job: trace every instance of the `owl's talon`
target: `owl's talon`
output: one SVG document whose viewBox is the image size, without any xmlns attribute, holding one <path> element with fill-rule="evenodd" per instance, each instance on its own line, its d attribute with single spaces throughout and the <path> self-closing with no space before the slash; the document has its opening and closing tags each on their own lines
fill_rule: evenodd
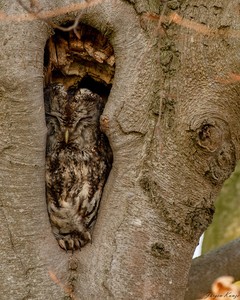
<svg viewBox="0 0 240 300">
<path fill-rule="evenodd" d="M 81 247 L 86 244 L 88 240 L 83 240 L 82 237 L 75 232 L 73 233 L 71 235 L 71 233 L 63 235 L 58 233 L 57 236 L 58 243 L 61 248 L 67 252 L 69 250 L 73 250 L 71 251 L 77 250 L 81 250 Z"/>
<path fill-rule="evenodd" d="M 75 239 L 75 243 L 76 249 L 80 249 L 81 251 L 81 245 L 78 239 Z"/>
<path fill-rule="evenodd" d="M 71 239 L 69 240 L 68 241 L 68 245 L 69 245 L 68 249 L 69 249 L 72 250 L 70 249 L 74 250 L 74 241 L 75 240 Z"/>
<path fill-rule="evenodd" d="M 66 245 L 63 239 L 59 239 L 61 240 L 58 240 L 59 245 L 62 249 L 67 251 Z"/>
</svg>

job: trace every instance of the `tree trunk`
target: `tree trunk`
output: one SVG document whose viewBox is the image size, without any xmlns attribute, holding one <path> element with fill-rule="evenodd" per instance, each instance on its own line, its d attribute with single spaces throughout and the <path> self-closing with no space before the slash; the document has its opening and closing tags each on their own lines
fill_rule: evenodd
<svg viewBox="0 0 240 300">
<path fill-rule="evenodd" d="M 17 22 L 2 21 L 1 40 L 1 94 L 2 106 L 1 129 L 1 220 L 3 236 L 0 252 L 2 268 L 0 284 L 1 299 L 112 299 L 183 299 L 193 252 L 200 236 L 211 221 L 213 212 L 213 201 L 223 182 L 232 172 L 239 155 L 239 92 L 237 82 L 239 44 L 237 34 L 238 18 L 237 1 L 222 1 L 216 5 L 207 0 L 185 1 L 133 1 L 107 0 L 81 11 L 81 21 L 97 29 L 107 36 L 114 49 L 116 60 L 116 68 L 112 89 L 102 117 L 102 126 L 108 136 L 113 152 L 114 160 L 111 172 L 104 190 L 92 243 L 84 247 L 81 252 L 67 253 L 60 249 L 51 232 L 45 201 L 44 169 L 45 157 L 45 129 L 43 95 L 43 55 L 45 44 L 51 32 L 43 21 Z M 20 6 L 9 1 L 0 1 L 1 9 L 10 15 L 21 12 Z M 46 1 L 40 1 L 44 11 L 80 1 Z M 55 21 L 65 21 L 74 16 L 70 13 Z"/>
</svg>

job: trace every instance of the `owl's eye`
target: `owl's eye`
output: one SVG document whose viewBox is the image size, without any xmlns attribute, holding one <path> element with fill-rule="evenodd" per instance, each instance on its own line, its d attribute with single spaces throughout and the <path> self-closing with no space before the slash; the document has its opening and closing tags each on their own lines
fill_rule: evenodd
<svg viewBox="0 0 240 300">
<path fill-rule="evenodd" d="M 53 112 L 51 113 L 46 113 L 47 119 L 48 120 L 56 120 L 60 125 L 63 120 L 60 114 L 58 113 Z"/>
<path fill-rule="evenodd" d="M 90 121 L 94 118 L 91 116 L 85 116 L 87 117 L 83 117 L 78 120 L 76 124 L 76 126 L 78 126 L 83 123 L 82 122 L 86 123 L 84 122 L 86 121 Z"/>
<path fill-rule="evenodd" d="M 92 116 L 87 116 L 82 118 L 78 121 L 88 120 L 91 120 L 92 118 Z"/>
</svg>

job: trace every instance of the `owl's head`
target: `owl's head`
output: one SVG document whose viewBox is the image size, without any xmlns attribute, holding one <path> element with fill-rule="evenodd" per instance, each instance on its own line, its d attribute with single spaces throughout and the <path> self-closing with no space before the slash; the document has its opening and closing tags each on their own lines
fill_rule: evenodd
<svg viewBox="0 0 240 300">
<path fill-rule="evenodd" d="M 72 87 L 67 90 L 65 88 L 62 84 L 58 83 L 59 84 L 54 84 L 47 88 L 45 94 L 45 99 L 48 133 L 49 138 L 53 137 L 59 141 L 57 142 L 62 142 L 66 144 L 78 140 L 85 132 L 89 132 L 97 127 L 99 122 L 99 118 L 103 107 L 102 98 L 98 95 L 85 88 L 79 89 Z"/>
</svg>

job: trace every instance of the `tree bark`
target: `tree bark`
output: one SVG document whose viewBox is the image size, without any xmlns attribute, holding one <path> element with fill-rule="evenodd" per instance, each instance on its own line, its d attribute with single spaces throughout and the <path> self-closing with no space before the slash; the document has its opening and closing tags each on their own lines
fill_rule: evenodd
<svg viewBox="0 0 240 300">
<path fill-rule="evenodd" d="M 93 236 L 93 243 L 83 248 L 81 252 L 66 253 L 59 248 L 51 232 L 46 209 L 44 179 L 45 130 L 43 102 L 43 50 L 50 33 L 49 29 L 42 21 L 2 23 L 1 79 L 2 105 L 4 114 L 1 120 L 1 189 L 2 209 L 1 213 L 4 236 L 0 251 L 3 268 L 0 283 L 1 299 L 117 299 L 183 299 L 193 252 L 200 236 L 212 219 L 214 199 L 223 182 L 231 173 L 239 156 L 239 92 L 237 83 L 226 84 L 225 79 L 238 72 L 238 40 L 232 33 L 238 24 L 237 1 L 223 1 L 216 5 L 203 0 L 195 1 L 169 1 L 164 4 L 157 1 L 133 1 L 107 0 L 82 11 L 81 22 L 94 27 L 107 36 L 113 47 L 116 59 L 116 67 L 113 86 L 102 117 L 102 126 L 108 136 L 113 152 L 114 160 L 111 172 L 105 187 Z M 42 1 L 41 6 L 46 10 L 81 1 Z M 7 1 L 2 2 L 2 8 L 9 14 L 20 12 L 20 7 Z M 74 17 L 70 14 L 59 18 L 59 22 Z"/>
<path fill-rule="evenodd" d="M 194 259 L 189 273 L 189 280 L 186 292 L 185 299 L 188 300 L 194 300 L 199 299 L 211 291 L 211 286 L 214 281 L 219 277 L 228 275 L 233 277 L 235 282 L 240 280 L 240 274 L 238 262 L 240 257 L 239 247 L 240 245 L 240 239 L 238 239 L 233 241 L 228 244 L 218 248 L 205 254 L 198 258 Z"/>
<path fill-rule="evenodd" d="M 42 83 L 43 79 L 43 60 L 44 44 L 47 37 L 47 26 L 41 22 L 24 23 L 1 21 L 1 55 L 0 62 L 1 116 L 0 121 L 1 125 L 0 160 L 1 170 L 0 174 L 1 224 L 1 248 L 0 252 L 1 268 L 0 299 L 30 299 L 34 294 L 34 299 L 44 299 L 45 289 L 56 289 L 44 273 L 44 266 L 47 262 L 43 258 L 49 251 L 46 247 L 46 241 L 51 238 L 46 212 L 44 179 L 45 141 L 45 126 Z M 1 9 L 8 14 L 14 14 L 19 13 L 19 7 L 12 1 L 1 1 Z"/>
</svg>

